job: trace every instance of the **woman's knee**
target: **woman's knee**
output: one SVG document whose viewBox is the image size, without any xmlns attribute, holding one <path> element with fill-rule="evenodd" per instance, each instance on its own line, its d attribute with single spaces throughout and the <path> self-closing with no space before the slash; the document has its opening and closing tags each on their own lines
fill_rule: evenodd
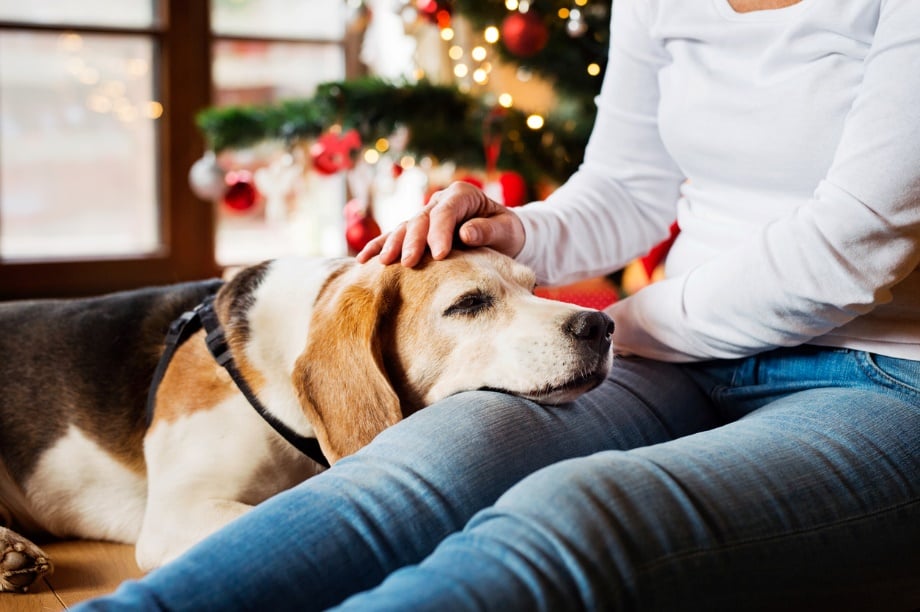
<svg viewBox="0 0 920 612">
<path fill-rule="evenodd" d="M 391 454 L 401 457 L 411 454 L 411 459 L 416 462 L 427 461 L 439 462 L 451 458 L 457 460 L 471 453 L 485 453 L 507 442 L 517 427 L 516 423 L 532 421 L 541 407 L 527 400 L 501 393 L 485 391 L 471 391 L 453 395 L 411 415 L 407 418 L 382 432 L 361 452 L 379 457 Z"/>
</svg>

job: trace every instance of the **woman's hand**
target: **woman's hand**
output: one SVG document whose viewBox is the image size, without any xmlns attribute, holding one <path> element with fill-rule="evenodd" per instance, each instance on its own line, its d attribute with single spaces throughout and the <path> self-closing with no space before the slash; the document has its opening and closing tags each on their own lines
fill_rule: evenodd
<svg viewBox="0 0 920 612">
<path fill-rule="evenodd" d="M 373 239 L 357 254 L 357 260 L 363 263 L 379 253 L 381 263 L 388 264 L 398 261 L 409 267 L 415 266 L 421 259 L 427 245 L 435 259 L 444 259 L 452 249 L 455 231 L 461 243 L 470 246 L 487 246 L 512 257 L 516 256 L 523 247 L 525 238 L 523 225 L 517 215 L 509 209 L 487 197 L 481 190 L 466 182 L 454 182 L 445 189 L 434 193 L 425 207 L 416 215 L 401 224 L 391 232 Z"/>
</svg>

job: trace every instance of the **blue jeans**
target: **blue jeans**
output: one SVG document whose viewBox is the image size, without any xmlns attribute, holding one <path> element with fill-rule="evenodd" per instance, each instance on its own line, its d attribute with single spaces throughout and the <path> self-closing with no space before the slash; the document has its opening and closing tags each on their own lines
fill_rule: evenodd
<svg viewBox="0 0 920 612">
<path fill-rule="evenodd" d="M 568 406 L 552 408 L 488 391 L 459 394 L 418 413 L 381 434 L 365 449 L 298 487 L 272 498 L 167 566 L 77 609 L 243 610 L 324 609 L 344 601 L 343 610 L 385 610 L 844 609 L 907 610 L 920 606 L 920 362 L 894 359 L 861 352 L 807 347 L 775 351 L 744 359 L 678 366 L 633 358 L 619 359 L 606 383 Z"/>
</svg>

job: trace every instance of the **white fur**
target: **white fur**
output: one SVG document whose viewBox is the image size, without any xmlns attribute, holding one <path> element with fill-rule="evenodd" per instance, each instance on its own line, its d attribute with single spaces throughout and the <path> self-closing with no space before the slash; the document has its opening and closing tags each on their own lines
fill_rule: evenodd
<svg viewBox="0 0 920 612">
<path fill-rule="evenodd" d="M 136 540 L 144 512 L 146 489 L 144 478 L 133 472 L 117 461 L 75 425 L 71 425 L 65 435 L 43 454 L 35 470 L 24 487 L 31 504 L 33 518 L 55 535 L 77 535 L 81 537 L 130 543 Z"/>
<path fill-rule="evenodd" d="M 211 409 L 195 412 L 149 432 L 144 442 L 148 468 L 148 508 L 137 544 L 136 558 L 141 569 L 152 569 L 175 557 L 196 542 L 247 511 L 254 504 L 317 473 L 317 466 L 280 438 L 241 395 L 237 395 Z M 274 260 L 253 295 L 254 301 L 247 314 L 250 333 L 245 357 L 266 379 L 257 394 L 262 404 L 301 436 L 315 436 L 314 429 L 304 414 L 292 383 L 294 364 L 303 351 L 309 331 L 312 307 L 336 260 L 296 258 Z"/>
<path fill-rule="evenodd" d="M 241 396 L 234 396 L 210 410 L 194 412 L 171 423 L 154 428 L 145 438 L 145 452 L 148 468 L 148 491 L 149 501 L 137 544 L 137 562 L 142 569 L 152 569 L 175 557 L 196 542 L 283 488 L 288 488 L 316 473 L 315 465 L 292 447 L 281 441 L 269 426 Z"/>
<path fill-rule="evenodd" d="M 295 362 L 303 351 L 309 332 L 312 307 L 336 260 L 293 258 L 286 258 L 273 261 L 263 281 L 254 292 L 255 301 L 248 314 L 251 341 L 247 344 L 246 355 L 255 368 L 266 376 L 266 388 L 259 393 L 262 403 L 274 414 L 300 434 L 306 436 L 315 435 L 312 427 L 303 412 L 291 382 Z"/>
</svg>

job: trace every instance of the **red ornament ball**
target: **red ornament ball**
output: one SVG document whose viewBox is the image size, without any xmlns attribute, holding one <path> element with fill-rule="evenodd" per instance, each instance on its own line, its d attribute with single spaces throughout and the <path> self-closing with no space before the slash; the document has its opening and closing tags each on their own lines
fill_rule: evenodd
<svg viewBox="0 0 920 612">
<path fill-rule="evenodd" d="M 526 181 L 522 175 L 514 171 L 504 171 L 499 177 L 499 181 L 501 185 L 504 202 L 505 207 L 515 207 L 523 205 L 527 202 L 528 190 Z"/>
<path fill-rule="evenodd" d="M 505 18 L 501 26 L 501 32 L 503 44 L 510 52 L 519 57 L 530 57 L 542 50 L 548 42 L 549 36 L 548 28 L 539 15 L 532 10 L 526 13 L 514 12 Z"/>
<path fill-rule="evenodd" d="M 344 211 L 346 219 L 346 226 L 345 237 L 349 250 L 354 253 L 359 252 L 368 242 L 382 233 L 379 226 L 363 202 L 357 199 L 353 199 L 346 204 Z"/>
<path fill-rule="evenodd" d="M 226 207 L 235 212 L 246 212 L 252 209 L 255 205 L 259 197 L 259 193 L 253 184 L 250 173 L 245 171 L 228 172 L 227 177 L 228 186 L 223 196 L 223 202 Z"/>
</svg>

